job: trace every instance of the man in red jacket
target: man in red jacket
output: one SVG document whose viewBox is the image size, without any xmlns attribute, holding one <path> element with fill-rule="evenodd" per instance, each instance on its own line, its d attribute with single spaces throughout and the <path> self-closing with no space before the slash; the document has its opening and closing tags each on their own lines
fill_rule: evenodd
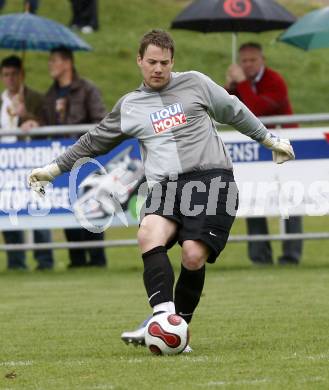
<svg viewBox="0 0 329 390">
<path fill-rule="evenodd" d="M 287 86 L 281 75 L 266 66 L 262 48 L 258 43 L 249 42 L 242 45 L 239 49 L 239 64 L 232 64 L 228 69 L 226 77 L 227 81 L 226 88 L 228 92 L 239 97 L 253 113 L 257 116 L 288 115 L 292 114 L 292 109 L 289 99 Z M 273 264 L 271 245 L 269 241 L 264 241 L 260 242 L 248 242 L 248 253 L 251 260 L 257 264 Z M 298 264 L 302 253 L 302 240 L 290 240 L 283 243 L 283 254 L 279 259 L 279 264 Z M 247 229 L 249 235 L 260 234 L 268 234 L 268 228 L 266 219 L 262 217 L 247 219 Z M 291 217 L 285 220 L 286 233 L 300 233 L 302 230 L 302 221 L 301 217 Z M 289 124 L 282 127 L 297 127 L 297 124 Z"/>
</svg>

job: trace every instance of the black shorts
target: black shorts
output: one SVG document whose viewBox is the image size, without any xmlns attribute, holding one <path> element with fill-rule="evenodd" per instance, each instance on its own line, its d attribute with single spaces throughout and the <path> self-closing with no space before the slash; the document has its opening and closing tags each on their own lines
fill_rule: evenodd
<svg viewBox="0 0 329 390">
<path fill-rule="evenodd" d="M 177 222 L 178 226 L 177 234 L 173 240 L 166 245 L 168 249 L 177 242 L 181 245 L 186 240 L 199 240 L 206 244 L 210 250 L 210 255 L 206 262 L 213 263 L 224 248 L 227 242 L 230 230 L 234 221 L 238 204 L 238 192 L 232 171 L 221 169 L 212 169 L 210 170 L 198 171 L 182 174 L 178 176 L 177 180 L 166 180 L 159 183 L 155 184 L 148 196 L 141 212 L 141 216 L 156 214 Z"/>
</svg>

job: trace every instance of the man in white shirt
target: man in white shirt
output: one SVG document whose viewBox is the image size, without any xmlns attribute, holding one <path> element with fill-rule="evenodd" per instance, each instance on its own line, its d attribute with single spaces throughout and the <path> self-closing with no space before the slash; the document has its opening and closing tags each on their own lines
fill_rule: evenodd
<svg viewBox="0 0 329 390">
<path fill-rule="evenodd" d="M 2 93 L 0 99 L 0 143 L 15 143 L 18 137 L 9 135 L 1 136 L 1 130 L 14 130 L 20 127 L 24 132 L 34 127 L 38 127 L 38 121 L 42 106 L 43 96 L 37 92 L 32 90 L 24 85 L 24 71 L 21 59 L 13 55 L 3 59 L 0 65 L 0 76 L 5 89 Z M 38 263 L 38 270 L 49 269 L 53 267 L 53 256 L 51 250 L 35 250 L 34 255 Z M 8 252 L 8 269 L 25 269 L 25 252 L 20 250 Z M 19 244 L 24 242 L 24 238 L 23 231 L 15 231 L 3 231 L 4 239 L 7 244 Z M 34 242 L 42 243 L 51 241 L 50 232 L 47 230 L 34 230 Z"/>
</svg>

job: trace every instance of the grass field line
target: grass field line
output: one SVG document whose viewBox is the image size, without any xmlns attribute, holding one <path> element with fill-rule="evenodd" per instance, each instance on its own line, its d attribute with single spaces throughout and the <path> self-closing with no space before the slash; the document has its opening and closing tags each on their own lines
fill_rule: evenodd
<svg viewBox="0 0 329 390">
<path fill-rule="evenodd" d="M 277 380 L 274 380 L 270 378 L 263 378 L 259 379 L 252 379 L 248 380 L 248 379 L 243 380 L 231 381 L 211 381 L 206 383 L 200 384 L 198 384 L 198 386 L 203 387 L 217 387 L 221 386 L 238 385 L 238 386 L 245 385 L 258 385 L 266 383 L 268 384 L 277 382 Z M 326 381 L 326 379 L 320 376 L 313 376 L 315 377 L 309 376 L 311 377 L 302 378 L 297 382 L 302 383 L 308 383 L 321 382 Z"/>
<path fill-rule="evenodd" d="M 80 387 L 79 390 L 107 390 L 119 389 L 123 388 L 117 385 L 106 383 L 103 384 L 99 384 L 84 386 Z M 42 390 L 44 389 L 39 389 Z"/>
<path fill-rule="evenodd" d="M 300 380 L 300 383 L 306 383 L 317 382 L 321 382 L 326 381 L 327 383 L 327 379 L 319 376 L 315 376 L 313 377 L 307 377 Z"/>
<path fill-rule="evenodd" d="M 165 361 L 166 364 L 170 363 L 175 364 L 177 363 L 177 358 L 181 361 L 192 364 L 197 363 L 218 363 L 222 360 L 218 357 L 200 356 L 193 356 L 184 354 L 179 356 L 154 356 L 150 355 L 139 357 L 133 357 L 135 358 L 127 357 L 113 358 L 99 359 L 102 361 L 108 363 L 106 364 L 115 363 L 121 361 L 126 364 L 142 364 L 149 363 L 150 359 L 159 359 L 159 361 Z M 58 365 L 67 366 L 71 367 L 78 366 L 88 365 L 90 361 L 78 360 L 59 360 L 55 363 Z M 7 365 L 13 366 L 17 365 L 16 362 L 6 362 L 11 364 L 0 364 L 4 366 Z M 30 364 L 17 364 L 20 365 L 28 365 Z M 32 361 L 30 365 L 34 363 Z M 20 363 L 25 363 L 23 362 L 17 362 Z"/>
<path fill-rule="evenodd" d="M 329 360 L 329 352 L 324 352 L 326 353 L 319 353 L 321 354 L 303 356 L 301 355 L 297 355 L 297 353 L 295 353 L 291 356 L 282 357 L 283 360 L 297 359 L 310 360 L 318 361 L 319 360 Z"/>
<path fill-rule="evenodd" d="M 25 366 L 31 366 L 35 363 L 34 362 L 29 360 L 27 361 L 8 361 L 0 362 L 0 366 L 7 367 Z"/>
<path fill-rule="evenodd" d="M 187 363 L 200 363 L 207 362 L 214 363 L 218 363 L 222 360 L 218 357 L 200 356 L 193 356 L 185 354 L 183 355 L 179 355 L 179 357 L 175 356 L 152 356 L 151 354 L 151 358 L 165 361 L 166 364 L 171 363 L 175 364 L 177 363 L 177 359 L 178 357 L 180 361 L 183 361 Z M 120 360 L 126 362 L 124 363 L 137 364 L 142 364 L 146 363 L 150 361 L 150 355 L 145 356 L 136 358 L 130 358 L 120 357 L 119 361 Z M 117 362 L 118 359 L 113 359 L 114 362 Z M 108 358 L 106 361 L 109 362 Z"/>
<path fill-rule="evenodd" d="M 206 387 L 215 387 L 219 386 L 236 385 L 257 385 L 263 383 L 270 383 L 273 381 L 272 380 L 268 378 L 264 378 L 262 379 L 245 380 L 231 381 L 212 381 L 204 384 L 200 384 L 199 386 Z"/>
<path fill-rule="evenodd" d="M 306 356 L 306 359 L 311 360 L 329 360 L 329 353 L 324 353 L 322 354 Z"/>
<path fill-rule="evenodd" d="M 61 365 L 69 366 L 70 367 L 79 366 L 88 365 L 89 363 L 89 361 L 85 360 L 65 360 L 61 359 L 63 360 L 57 360 L 56 364 Z"/>
</svg>

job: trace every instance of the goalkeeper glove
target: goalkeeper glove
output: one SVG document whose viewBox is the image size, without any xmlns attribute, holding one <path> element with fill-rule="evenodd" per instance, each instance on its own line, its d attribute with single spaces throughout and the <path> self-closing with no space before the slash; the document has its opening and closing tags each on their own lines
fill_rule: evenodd
<svg viewBox="0 0 329 390">
<path fill-rule="evenodd" d="M 30 174 L 28 178 L 28 183 L 31 188 L 38 193 L 42 195 L 46 194 L 45 193 L 44 187 L 50 182 L 52 182 L 55 178 L 57 176 L 61 174 L 61 172 L 57 164 L 56 163 L 52 163 L 50 164 L 45 166 L 41 168 L 37 168 L 33 170 Z"/>
<path fill-rule="evenodd" d="M 294 160 L 295 156 L 294 151 L 288 139 L 281 139 L 278 137 L 268 132 L 265 138 L 261 143 L 262 144 L 266 147 L 272 150 L 273 160 L 275 163 L 280 164 L 284 163 L 285 161 Z"/>
</svg>

